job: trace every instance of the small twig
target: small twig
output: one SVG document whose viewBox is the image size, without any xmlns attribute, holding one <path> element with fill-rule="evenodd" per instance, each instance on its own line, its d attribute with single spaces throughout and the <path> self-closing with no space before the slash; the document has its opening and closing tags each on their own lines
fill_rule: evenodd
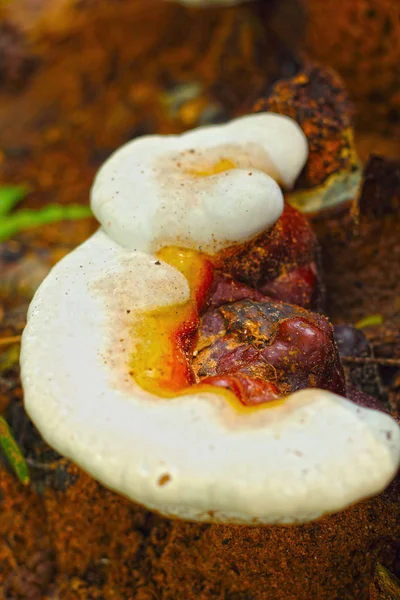
<svg viewBox="0 0 400 600">
<path fill-rule="evenodd" d="M 369 364 L 375 364 L 379 365 L 388 366 L 400 367 L 400 359 L 395 359 L 375 357 L 362 357 L 340 356 L 342 362 L 352 363 Z"/>
<path fill-rule="evenodd" d="M 15 343 L 19 343 L 23 337 L 20 335 L 16 336 L 12 336 L 3 338 L 0 338 L 0 346 L 2 346 L 9 345 Z"/>
<path fill-rule="evenodd" d="M 27 457 L 26 461 L 28 465 L 37 469 L 47 470 L 49 471 L 54 470 L 54 468 L 58 461 L 53 461 L 50 463 L 46 464 L 38 461 L 34 459 Z"/>
</svg>

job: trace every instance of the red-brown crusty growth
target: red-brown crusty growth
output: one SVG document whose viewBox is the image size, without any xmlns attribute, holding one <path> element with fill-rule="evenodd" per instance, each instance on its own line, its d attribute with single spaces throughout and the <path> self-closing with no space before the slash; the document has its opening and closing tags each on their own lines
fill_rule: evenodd
<svg viewBox="0 0 400 600">
<path fill-rule="evenodd" d="M 319 248 L 317 240 L 306 217 L 286 203 L 282 216 L 273 227 L 248 243 L 244 247 L 234 254 L 226 257 L 222 270 L 237 280 L 259 291 L 263 294 L 282 301 L 308 308 L 320 305 L 322 300 L 322 284 L 319 269 Z"/>
<path fill-rule="evenodd" d="M 197 381 L 231 389 L 245 405 L 253 405 L 274 400 L 304 388 L 317 387 L 344 395 L 346 390 L 344 375 L 333 333 L 333 329 L 327 318 L 299 307 L 272 300 L 266 297 L 259 299 L 253 290 L 248 290 L 248 298 L 244 297 L 247 289 L 223 278 L 217 283 L 210 307 L 203 317 L 200 326 L 192 365 Z"/>
<path fill-rule="evenodd" d="M 333 70 L 321 66 L 317 63 L 307 61 L 303 69 L 292 78 L 279 80 L 272 88 L 268 95 L 259 99 L 254 106 L 254 112 L 270 111 L 290 116 L 300 125 L 308 140 L 309 150 L 308 160 L 296 184 L 296 190 L 312 190 L 314 198 L 318 192 L 318 197 L 311 202 L 309 195 L 296 193 L 291 200 L 295 205 L 307 211 L 311 211 L 349 199 L 355 194 L 359 180 L 359 162 L 354 144 L 352 125 L 352 109 L 347 92 L 341 79 Z"/>
</svg>

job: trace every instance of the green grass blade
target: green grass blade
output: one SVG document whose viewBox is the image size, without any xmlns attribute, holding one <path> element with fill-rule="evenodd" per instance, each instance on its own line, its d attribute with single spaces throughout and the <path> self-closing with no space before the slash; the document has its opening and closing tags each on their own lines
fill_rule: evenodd
<svg viewBox="0 0 400 600">
<path fill-rule="evenodd" d="M 7 215 L 11 210 L 23 200 L 29 192 L 29 188 L 24 185 L 6 185 L 4 186 L 0 186 L 0 217 Z"/>
<path fill-rule="evenodd" d="M 25 460 L 18 445 L 13 436 L 7 423 L 4 418 L 0 416 L 0 445 L 20 481 L 26 486 L 30 480 L 28 468 Z"/>
<path fill-rule="evenodd" d="M 51 204 L 39 209 L 22 209 L 15 212 L 8 216 L 0 222 L 0 242 L 6 240 L 22 231 L 43 225 L 58 222 L 64 220 L 78 220 L 92 215 L 90 208 L 85 205 L 67 205 Z"/>
</svg>

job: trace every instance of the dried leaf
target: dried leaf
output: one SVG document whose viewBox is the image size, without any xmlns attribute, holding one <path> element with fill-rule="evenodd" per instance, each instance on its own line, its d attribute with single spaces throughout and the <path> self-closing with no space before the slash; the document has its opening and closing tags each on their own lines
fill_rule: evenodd
<svg viewBox="0 0 400 600">
<path fill-rule="evenodd" d="M 8 338 L 0 338 L 0 348 L 10 343 L 10 347 L 1 353 L 0 358 L 0 375 L 13 368 L 17 366 L 19 361 L 20 351 L 19 344 L 14 343 L 20 340 L 20 336 L 12 336 Z"/>
<path fill-rule="evenodd" d="M 380 564 L 378 562 L 376 569 L 376 577 L 378 584 L 382 592 L 386 595 L 383 597 L 393 600 L 400 600 L 400 580 L 396 577 Z"/>
</svg>

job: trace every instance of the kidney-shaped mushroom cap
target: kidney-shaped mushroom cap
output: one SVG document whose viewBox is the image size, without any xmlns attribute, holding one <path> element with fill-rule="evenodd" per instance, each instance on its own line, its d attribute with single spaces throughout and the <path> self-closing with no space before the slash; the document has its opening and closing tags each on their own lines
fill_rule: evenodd
<svg viewBox="0 0 400 600">
<path fill-rule="evenodd" d="M 239 411 L 221 395 L 205 392 L 166 399 L 154 396 L 142 390 L 128 373 L 130 356 L 135 340 L 132 334 L 132 324 L 142 310 L 186 300 L 190 296 L 186 279 L 172 267 L 150 255 L 124 249 L 100 231 L 57 265 L 39 289 L 31 305 L 23 338 L 21 361 L 27 411 L 49 444 L 79 465 L 108 487 L 151 509 L 191 520 L 249 523 L 298 523 L 337 511 L 361 499 L 380 492 L 396 474 L 400 455 L 400 428 L 387 414 L 364 408 L 327 391 L 308 389 L 293 394 L 276 406 Z"/>
<path fill-rule="evenodd" d="M 260 113 L 239 118 L 223 125 L 199 128 L 181 135 L 160 136 L 154 135 L 135 139 L 116 151 L 98 171 L 91 193 L 91 204 L 93 212 L 109 236 L 124 247 L 149 253 L 165 245 L 178 244 L 213 253 L 228 245 L 244 242 L 276 222 L 283 210 L 283 198 L 277 182 L 290 189 L 306 161 L 308 152 L 307 141 L 300 127 L 291 118 L 272 113 Z"/>
</svg>

